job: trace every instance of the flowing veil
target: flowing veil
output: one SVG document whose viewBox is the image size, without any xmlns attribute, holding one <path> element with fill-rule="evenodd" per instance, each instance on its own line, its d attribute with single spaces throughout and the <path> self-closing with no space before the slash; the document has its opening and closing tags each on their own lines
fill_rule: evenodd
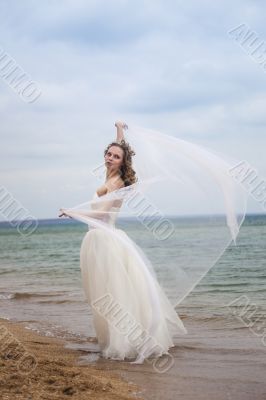
<svg viewBox="0 0 266 400">
<path fill-rule="evenodd" d="M 141 268 L 157 279 L 173 306 L 179 304 L 191 291 L 217 261 L 232 242 L 236 245 L 236 239 L 245 217 L 247 200 L 247 193 L 234 178 L 233 172 L 239 161 L 233 159 L 200 145 L 153 130 L 128 124 L 128 129 L 125 134 L 125 139 L 136 153 L 133 159 L 133 167 L 138 178 L 136 183 L 70 208 L 61 209 L 69 216 L 94 228 L 100 227 L 124 244 L 128 252 L 137 256 Z M 113 220 L 117 219 L 116 224 L 127 222 L 126 226 L 134 228 L 126 230 L 127 235 L 114 227 Z M 102 166 L 94 169 L 100 173 Z M 150 284 L 151 294 L 153 289 Z"/>
</svg>

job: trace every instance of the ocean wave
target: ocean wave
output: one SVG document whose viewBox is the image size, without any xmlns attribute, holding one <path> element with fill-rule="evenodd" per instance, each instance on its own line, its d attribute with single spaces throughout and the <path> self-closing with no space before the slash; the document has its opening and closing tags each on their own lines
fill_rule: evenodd
<svg viewBox="0 0 266 400">
<path fill-rule="evenodd" d="M 198 290 L 200 290 L 202 288 L 204 290 L 203 288 L 217 288 L 221 287 L 226 289 L 227 287 L 238 286 L 249 286 L 252 284 L 249 282 L 242 282 L 228 283 L 221 282 L 219 283 L 210 283 L 205 285 L 201 284 L 199 286 Z"/>
<path fill-rule="evenodd" d="M 5 294 L 0 294 L 0 300 L 5 300 L 12 299 L 16 296 L 15 295 L 14 293 L 3 293 Z"/>
<path fill-rule="evenodd" d="M 52 297 L 52 296 L 56 297 L 61 295 L 61 293 L 41 293 L 19 292 L 16 292 L 12 293 L 0 293 L 0 299 L 4 300 L 4 299 L 8 300 L 9 299 L 24 299 L 35 298 Z"/>
<path fill-rule="evenodd" d="M 34 331 L 41 335 L 49 337 L 55 337 L 70 340 L 68 339 L 74 340 L 87 339 L 86 336 L 81 335 L 83 334 L 78 333 L 59 325 L 47 322 L 48 323 L 43 323 L 39 321 L 35 323 L 30 323 L 30 320 L 25 327 L 26 329 Z"/>
<path fill-rule="evenodd" d="M 86 300 L 82 301 L 78 299 L 76 300 L 71 299 L 67 298 L 69 299 L 55 300 L 46 300 L 40 301 L 40 303 L 45 304 L 56 304 L 73 303 L 84 303 L 85 301 Z"/>
<path fill-rule="evenodd" d="M 209 293 L 236 293 L 234 294 L 243 293 L 251 293 L 264 292 L 265 290 L 265 285 L 258 285 L 260 284 L 252 285 L 251 284 L 244 287 L 239 286 L 235 288 L 233 286 L 220 288 L 213 288 L 197 290 L 194 291 L 193 296 L 196 297 L 200 295 L 208 294 Z"/>
<path fill-rule="evenodd" d="M 5 271 L 0 271 L 0 275 L 11 274 L 9 273 L 17 272 L 17 270 L 7 270 Z"/>
</svg>

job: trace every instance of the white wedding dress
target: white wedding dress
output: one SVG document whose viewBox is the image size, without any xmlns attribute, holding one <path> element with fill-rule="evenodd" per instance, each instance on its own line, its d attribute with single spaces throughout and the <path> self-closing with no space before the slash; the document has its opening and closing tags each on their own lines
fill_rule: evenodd
<svg viewBox="0 0 266 400">
<path fill-rule="evenodd" d="M 151 265 L 140 248 L 128 236 L 124 231 L 115 227 L 116 213 L 109 217 L 108 224 L 123 238 L 130 241 L 136 251 L 131 252 L 125 244 L 114 235 L 101 228 L 91 226 L 83 239 L 80 251 L 80 264 L 83 288 L 87 299 L 92 308 L 94 326 L 99 344 L 103 357 L 119 360 L 134 359 L 134 363 L 141 363 L 148 357 L 157 357 L 168 353 L 169 348 L 174 346 L 173 335 L 186 334 L 187 330 L 159 284 L 156 278 Z M 94 199 L 98 198 L 97 191 L 94 195 Z M 102 206 L 95 203 L 93 208 Z"/>
<path fill-rule="evenodd" d="M 113 191 L 100 197 L 95 193 L 94 198 L 74 207 L 61 209 L 66 215 L 90 226 L 83 240 L 80 251 L 80 263 L 83 287 L 88 301 L 92 308 L 94 325 L 100 348 L 104 357 L 121 360 L 130 359 L 140 362 L 150 357 L 157 357 L 168 352 L 169 348 L 173 346 L 175 335 L 184 335 L 188 332 L 174 309 L 195 287 L 218 260 L 233 240 L 235 245 L 237 236 L 246 214 L 248 193 L 241 185 L 242 179 L 248 171 L 243 162 L 221 154 L 199 145 L 153 130 L 129 125 L 126 140 L 136 153 L 133 163 L 133 168 L 138 179 L 136 183 Z M 152 266 L 140 247 L 136 245 L 124 231 L 116 228 L 115 223 L 118 211 L 120 215 L 133 217 L 133 221 L 141 222 L 152 234 L 151 239 L 154 255 L 160 257 L 160 248 L 170 249 L 171 261 L 163 263 L 164 272 L 156 277 Z M 169 215 L 177 219 L 175 225 L 168 219 Z M 101 173 L 101 166 L 94 169 L 95 174 Z M 122 202 L 125 207 L 120 211 Z"/>
</svg>

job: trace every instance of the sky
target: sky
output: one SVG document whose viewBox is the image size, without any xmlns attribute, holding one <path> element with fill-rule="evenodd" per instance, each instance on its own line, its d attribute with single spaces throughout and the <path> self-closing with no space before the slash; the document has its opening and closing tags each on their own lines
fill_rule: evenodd
<svg viewBox="0 0 266 400">
<path fill-rule="evenodd" d="M 211 148 L 239 160 L 245 160 L 257 170 L 260 178 L 266 180 L 266 111 L 266 70 L 230 32 L 242 25 L 256 34 L 257 43 L 266 44 L 265 3 L 259 0 L 211 1 L 205 0 L 170 1 L 74 0 L 37 2 L 33 1 L 0 1 L 0 54 L 11 57 L 35 84 L 41 95 L 33 102 L 27 102 L 0 76 L 0 136 L 0 186 L 6 190 L 36 218 L 57 218 L 59 207 L 71 207 L 88 200 L 100 183 L 91 171 L 103 161 L 103 150 L 115 137 L 115 121 L 119 120 L 152 129 Z M 261 205 L 251 197 L 248 212 L 265 212 Z"/>
</svg>

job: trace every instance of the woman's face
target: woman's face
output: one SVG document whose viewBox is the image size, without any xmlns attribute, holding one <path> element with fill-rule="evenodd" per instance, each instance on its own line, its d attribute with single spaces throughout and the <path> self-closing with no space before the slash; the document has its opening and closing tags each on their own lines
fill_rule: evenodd
<svg viewBox="0 0 266 400">
<path fill-rule="evenodd" d="M 123 151 L 120 147 L 116 146 L 111 146 L 105 155 L 105 164 L 108 169 L 119 170 L 119 169 L 123 162 Z"/>
</svg>

